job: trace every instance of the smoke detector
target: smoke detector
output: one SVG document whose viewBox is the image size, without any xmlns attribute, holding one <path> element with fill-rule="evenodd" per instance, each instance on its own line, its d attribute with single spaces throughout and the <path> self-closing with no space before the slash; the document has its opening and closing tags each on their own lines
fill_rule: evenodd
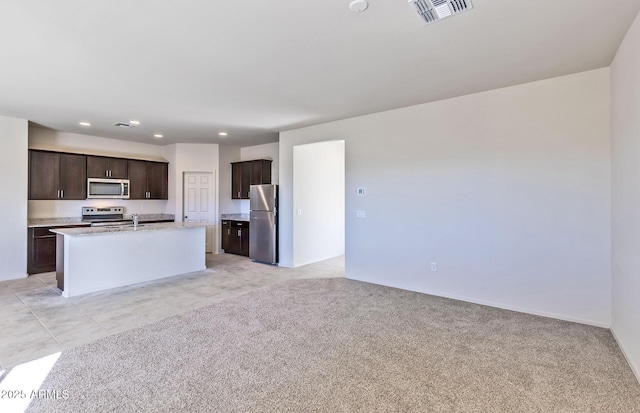
<svg viewBox="0 0 640 413">
<path fill-rule="evenodd" d="M 473 8 L 471 0 L 408 0 L 415 8 L 423 25 L 427 25 L 448 17 L 464 12 Z"/>
<path fill-rule="evenodd" d="M 113 126 L 124 128 L 134 128 L 136 125 L 130 123 L 118 122 L 116 123 L 114 123 Z"/>
<path fill-rule="evenodd" d="M 349 8 L 354 12 L 362 12 L 368 8 L 368 2 L 365 0 L 354 0 L 349 4 Z"/>
</svg>

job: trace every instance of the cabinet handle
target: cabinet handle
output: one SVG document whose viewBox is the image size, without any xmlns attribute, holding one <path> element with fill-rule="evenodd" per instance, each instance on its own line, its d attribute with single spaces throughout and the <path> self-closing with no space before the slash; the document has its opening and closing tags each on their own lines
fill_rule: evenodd
<svg viewBox="0 0 640 413">
<path fill-rule="evenodd" d="M 238 236 L 242 236 L 241 235 L 242 230 L 240 228 L 238 231 Z"/>
<path fill-rule="evenodd" d="M 59 197 L 64 198 L 64 190 L 60 190 L 61 196 Z"/>
<path fill-rule="evenodd" d="M 57 190 L 57 198 L 60 198 L 60 190 Z"/>
<path fill-rule="evenodd" d="M 239 199 L 241 196 L 241 194 L 239 190 L 238 192 L 238 195 L 237 195 Z"/>
<path fill-rule="evenodd" d="M 230 235 L 230 229 L 228 229 L 227 232 L 228 235 Z"/>
</svg>

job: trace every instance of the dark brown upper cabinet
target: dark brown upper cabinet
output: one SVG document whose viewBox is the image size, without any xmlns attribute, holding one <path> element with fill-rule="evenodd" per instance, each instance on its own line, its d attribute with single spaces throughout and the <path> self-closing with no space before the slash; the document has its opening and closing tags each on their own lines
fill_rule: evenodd
<svg viewBox="0 0 640 413">
<path fill-rule="evenodd" d="M 87 177 L 92 178 L 104 178 L 127 179 L 128 175 L 128 159 L 95 156 L 87 156 Z"/>
<path fill-rule="evenodd" d="M 231 199 L 249 199 L 249 193 L 250 185 L 271 184 L 271 170 L 272 160 L 261 159 L 249 161 L 239 162 L 232 163 L 232 190 Z"/>
<path fill-rule="evenodd" d="M 128 160 L 128 178 L 130 181 L 130 199 L 168 199 L 168 163 L 136 160 Z"/>
<path fill-rule="evenodd" d="M 29 200 L 54 200 L 58 199 L 71 200 L 86 200 L 87 181 L 86 168 L 86 155 L 35 150 L 29 150 Z"/>
</svg>

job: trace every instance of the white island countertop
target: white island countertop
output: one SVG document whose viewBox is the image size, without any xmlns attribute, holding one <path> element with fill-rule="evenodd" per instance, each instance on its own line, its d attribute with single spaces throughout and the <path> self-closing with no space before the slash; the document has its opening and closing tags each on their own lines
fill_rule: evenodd
<svg viewBox="0 0 640 413">
<path fill-rule="evenodd" d="M 158 279 L 202 270 L 206 269 L 205 235 L 206 225 L 198 223 L 170 223 L 140 224 L 136 230 L 133 226 L 105 227 L 83 227 L 51 229 L 56 235 L 56 253 L 57 257 L 56 274 L 57 285 L 65 298 Z"/>
<path fill-rule="evenodd" d="M 98 227 L 84 227 L 70 228 L 50 229 L 51 232 L 74 237 L 81 236 L 98 235 L 114 233 L 149 231 L 165 230 L 170 229 L 182 229 L 207 226 L 206 224 L 183 222 L 170 222 L 166 223 L 156 223 L 150 224 L 140 223 L 137 228 L 132 225 L 108 227 L 110 226 Z"/>
</svg>

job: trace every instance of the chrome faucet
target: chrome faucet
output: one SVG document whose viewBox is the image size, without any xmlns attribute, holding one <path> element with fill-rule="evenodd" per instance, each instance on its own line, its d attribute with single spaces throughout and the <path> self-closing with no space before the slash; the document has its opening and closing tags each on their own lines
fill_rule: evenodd
<svg viewBox="0 0 640 413">
<path fill-rule="evenodd" d="M 139 221 L 138 219 L 138 215 L 139 214 L 135 213 L 133 214 L 132 215 L 133 222 L 134 228 L 134 230 L 136 230 L 138 226 Z"/>
</svg>

